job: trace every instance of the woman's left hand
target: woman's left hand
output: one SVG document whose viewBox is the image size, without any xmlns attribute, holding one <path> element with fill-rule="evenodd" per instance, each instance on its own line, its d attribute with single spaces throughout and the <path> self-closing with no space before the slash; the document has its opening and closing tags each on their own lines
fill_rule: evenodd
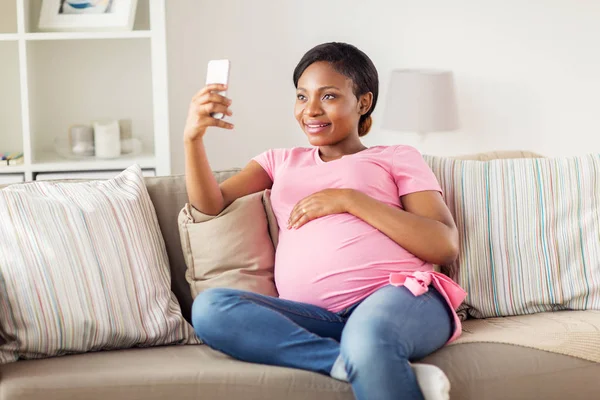
<svg viewBox="0 0 600 400">
<path fill-rule="evenodd" d="M 309 196 L 299 201 L 295 206 L 290 215 L 288 222 L 288 229 L 296 229 L 314 219 L 328 215 L 343 213 L 347 212 L 349 203 L 352 201 L 354 189 L 325 189 Z"/>
</svg>

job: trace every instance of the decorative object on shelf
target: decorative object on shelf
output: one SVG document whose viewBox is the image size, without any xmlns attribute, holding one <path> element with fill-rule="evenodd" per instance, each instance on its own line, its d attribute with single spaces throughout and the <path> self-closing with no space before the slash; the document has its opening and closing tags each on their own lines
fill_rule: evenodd
<svg viewBox="0 0 600 400">
<path fill-rule="evenodd" d="M 42 4 L 39 19 L 38 28 L 43 31 L 88 31 L 93 30 L 97 31 L 116 30 L 132 30 L 134 22 L 135 13 L 137 5 L 137 0 L 42 0 Z"/>
<path fill-rule="evenodd" d="M 71 151 L 73 155 L 80 156 L 93 156 L 95 153 L 94 146 L 94 132 L 91 126 L 85 125 L 75 125 L 70 127 L 69 132 L 69 142 Z"/>
<path fill-rule="evenodd" d="M 455 92 L 452 71 L 425 69 L 399 69 L 392 72 L 382 126 L 385 129 L 418 133 L 422 135 L 431 132 L 451 131 L 457 129 L 459 125 Z"/>
<path fill-rule="evenodd" d="M 54 143 L 54 149 L 57 154 L 64 158 L 72 160 L 88 160 L 115 159 L 123 156 L 128 157 L 135 156 L 141 154 L 143 149 L 141 140 L 133 137 L 132 132 L 132 121 L 129 119 L 116 120 L 108 119 L 94 121 L 89 125 L 72 125 L 69 129 L 69 133 L 68 138 L 55 138 Z"/>
<path fill-rule="evenodd" d="M 7 166 L 13 166 L 23 164 L 24 160 L 23 153 L 21 152 L 13 152 L 11 153 L 0 153 L 0 167 Z"/>
<path fill-rule="evenodd" d="M 119 157 L 121 153 L 121 146 L 119 122 L 116 120 L 107 120 L 103 121 L 97 121 L 93 122 L 95 153 L 96 158 L 112 158 Z"/>
</svg>

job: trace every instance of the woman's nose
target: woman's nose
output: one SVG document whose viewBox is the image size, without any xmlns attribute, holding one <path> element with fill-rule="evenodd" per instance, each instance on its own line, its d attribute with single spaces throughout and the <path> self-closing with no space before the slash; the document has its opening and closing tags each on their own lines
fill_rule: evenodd
<svg viewBox="0 0 600 400">
<path fill-rule="evenodd" d="M 320 115 L 322 113 L 322 109 L 320 104 L 321 103 L 315 100 L 311 100 L 307 102 L 307 103 L 304 111 L 305 115 L 312 116 Z"/>
</svg>

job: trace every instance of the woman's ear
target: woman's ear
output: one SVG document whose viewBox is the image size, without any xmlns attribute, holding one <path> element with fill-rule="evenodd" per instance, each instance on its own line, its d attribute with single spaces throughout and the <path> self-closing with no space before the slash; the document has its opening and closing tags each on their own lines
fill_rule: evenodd
<svg viewBox="0 0 600 400">
<path fill-rule="evenodd" d="M 371 108 L 373 100 L 373 93 L 371 92 L 367 92 L 359 97 L 358 102 L 358 111 L 360 115 L 363 115 L 367 113 Z"/>
</svg>

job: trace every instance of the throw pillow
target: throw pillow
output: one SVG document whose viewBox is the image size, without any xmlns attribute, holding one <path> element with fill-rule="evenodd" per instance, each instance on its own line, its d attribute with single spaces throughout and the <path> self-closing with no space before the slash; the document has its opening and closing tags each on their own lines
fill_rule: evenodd
<svg viewBox="0 0 600 400">
<path fill-rule="evenodd" d="M 271 296 L 278 296 L 273 279 L 274 253 L 274 246 L 270 236 L 263 199 L 267 192 L 252 194 L 238 199 L 216 216 L 203 214 L 188 204 L 181 211 L 179 217 L 179 226 L 183 252 L 187 267 L 186 275 L 194 298 L 205 289 L 213 287 L 226 287 L 250 291 Z"/>
<path fill-rule="evenodd" d="M 470 315 L 477 318 L 517 315 L 566 309 L 583 310 L 600 308 L 600 154 L 579 157 L 495 160 L 486 162 L 459 160 L 429 156 L 424 156 L 438 178 L 445 194 L 445 199 L 455 219 L 460 235 L 461 250 L 456 265 L 451 269 L 457 273 L 453 277 L 468 293 L 466 300 Z"/>
<path fill-rule="evenodd" d="M 180 307 L 170 288 L 169 270 L 166 252 L 154 209 L 145 186 L 140 167 L 136 165 L 129 168 L 114 179 L 76 183 L 40 182 L 13 185 L 0 191 L 0 324 L 1 328 L 0 363 L 91 351 L 171 344 L 198 343 L 192 328 L 182 317 Z"/>
<path fill-rule="evenodd" d="M 271 238 L 275 251 L 276 251 L 278 243 L 279 229 L 276 217 L 273 210 L 270 195 L 271 197 L 271 190 L 266 190 L 262 198 L 266 214 L 268 224 L 269 234 Z"/>
</svg>

